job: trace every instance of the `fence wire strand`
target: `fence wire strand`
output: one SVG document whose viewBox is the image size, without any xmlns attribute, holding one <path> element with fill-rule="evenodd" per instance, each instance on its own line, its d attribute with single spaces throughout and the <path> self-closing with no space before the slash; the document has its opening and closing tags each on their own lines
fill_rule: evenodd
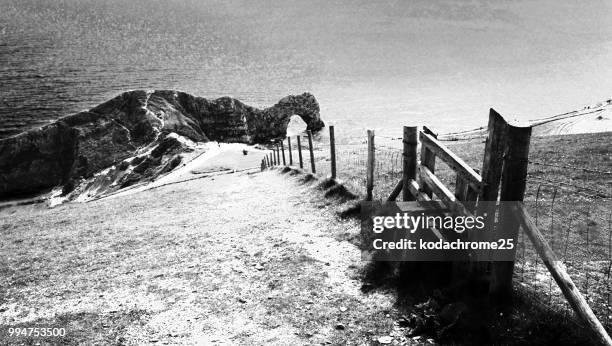
<svg viewBox="0 0 612 346">
<path fill-rule="evenodd" d="M 534 198 L 525 202 L 539 229 L 547 240 L 556 256 L 564 263 L 570 276 L 606 329 L 612 330 L 612 308 L 610 304 L 612 283 L 610 270 L 612 266 L 612 214 L 610 210 L 610 199 L 595 195 L 576 194 L 581 190 L 564 188 L 548 183 L 539 183 Z M 515 269 L 515 277 L 519 284 L 521 291 L 545 307 L 558 313 L 566 319 L 580 326 L 580 319 L 576 316 L 530 241 L 523 234 L 519 239 Z"/>
</svg>

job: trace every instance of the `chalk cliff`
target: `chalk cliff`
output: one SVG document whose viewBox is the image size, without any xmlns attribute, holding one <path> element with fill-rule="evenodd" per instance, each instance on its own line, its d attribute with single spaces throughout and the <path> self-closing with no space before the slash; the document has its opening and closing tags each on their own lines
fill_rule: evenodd
<svg viewBox="0 0 612 346">
<path fill-rule="evenodd" d="M 143 91 L 137 90 L 124 93 L 92 109 L 62 118 L 51 124 L 0 140 L 0 197 L 33 193 L 64 184 L 66 191 L 71 190 L 77 180 L 90 178 L 109 167 L 115 172 L 116 184 L 126 186 L 145 178 L 150 178 L 172 169 L 181 163 L 181 153 L 190 150 L 190 143 L 212 141 L 252 143 L 263 143 L 275 138 L 284 137 L 291 115 L 298 115 L 305 121 L 308 129 L 315 131 L 325 127 L 319 113 L 319 106 L 314 96 L 308 93 L 283 98 L 276 105 L 262 110 L 246 105 L 238 100 L 227 97 L 211 100 L 172 90 Z"/>
</svg>

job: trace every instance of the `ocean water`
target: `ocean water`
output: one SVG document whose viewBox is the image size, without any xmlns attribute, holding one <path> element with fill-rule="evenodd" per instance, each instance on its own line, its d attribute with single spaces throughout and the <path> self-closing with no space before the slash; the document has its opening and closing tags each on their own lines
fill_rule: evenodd
<svg viewBox="0 0 612 346">
<path fill-rule="evenodd" d="M 364 0 L 262 1 L 148 0 L 0 0 L 0 138 L 93 106 L 129 89 L 177 89 L 206 97 L 232 96 L 258 107 L 270 106 L 287 94 L 311 92 L 319 99 L 325 123 L 336 125 L 337 136 L 362 135 L 366 129 L 375 129 L 378 134 L 400 135 L 402 125 L 427 124 L 442 132 L 466 129 L 486 124 L 489 106 L 508 117 L 526 120 L 574 110 L 612 97 L 612 5 L 609 1 L 531 0 L 398 0 L 380 1 Z"/>
</svg>

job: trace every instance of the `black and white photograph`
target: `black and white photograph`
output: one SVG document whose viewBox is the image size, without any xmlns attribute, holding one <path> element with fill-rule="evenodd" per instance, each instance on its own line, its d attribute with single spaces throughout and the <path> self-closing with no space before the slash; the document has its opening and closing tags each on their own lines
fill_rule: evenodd
<svg viewBox="0 0 612 346">
<path fill-rule="evenodd" d="M 0 0 L 0 345 L 612 345 L 612 2 L 603 0 Z"/>
</svg>

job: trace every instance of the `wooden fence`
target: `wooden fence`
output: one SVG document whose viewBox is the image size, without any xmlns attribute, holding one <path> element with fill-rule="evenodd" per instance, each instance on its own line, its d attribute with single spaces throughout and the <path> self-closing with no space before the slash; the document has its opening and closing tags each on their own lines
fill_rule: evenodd
<svg viewBox="0 0 612 346">
<path fill-rule="evenodd" d="M 395 201 L 401 193 L 403 201 L 428 201 L 434 199 L 442 201 L 451 212 L 460 215 L 485 215 L 486 229 L 493 229 L 495 224 L 502 224 L 516 243 L 520 228 L 527 235 L 575 313 L 592 333 L 594 340 L 605 345 L 612 345 L 612 340 L 571 279 L 563 263 L 555 258 L 549 245 L 523 206 L 512 209 L 504 208 L 496 215 L 495 203 L 477 203 L 503 201 L 523 201 L 526 189 L 528 160 L 532 128 L 513 125 L 506 122 L 501 115 L 491 109 L 489 114 L 488 133 L 481 171 L 473 168 L 438 140 L 434 132 L 425 127 L 403 127 L 402 177 L 388 196 L 387 201 Z M 459 275 L 486 283 L 489 288 L 487 297 L 483 297 L 495 303 L 512 302 L 514 261 L 488 262 L 473 257 L 469 263 L 454 263 L 454 277 Z M 365 200 L 373 200 L 374 174 L 376 160 L 375 139 L 374 131 L 368 130 L 367 136 L 366 186 Z M 457 174 L 454 193 L 436 176 L 436 162 L 439 158 Z M 286 164 L 284 141 L 280 141 L 261 163 L 262 170 L 269 167 Z M 331 178 L 337 179 L 337 169 L 334 126 L 330 126 L 330 152 Z M 308 130 L 308 148 L 310 160 L 310 171 L 316 174 L 312 134 Z M 297 136 L 297 149 L 300 168 L 304 168 L 300 136 Z M 290 165 L 293 165 L 291 139 L 287 138 Z"/>
</svg>

